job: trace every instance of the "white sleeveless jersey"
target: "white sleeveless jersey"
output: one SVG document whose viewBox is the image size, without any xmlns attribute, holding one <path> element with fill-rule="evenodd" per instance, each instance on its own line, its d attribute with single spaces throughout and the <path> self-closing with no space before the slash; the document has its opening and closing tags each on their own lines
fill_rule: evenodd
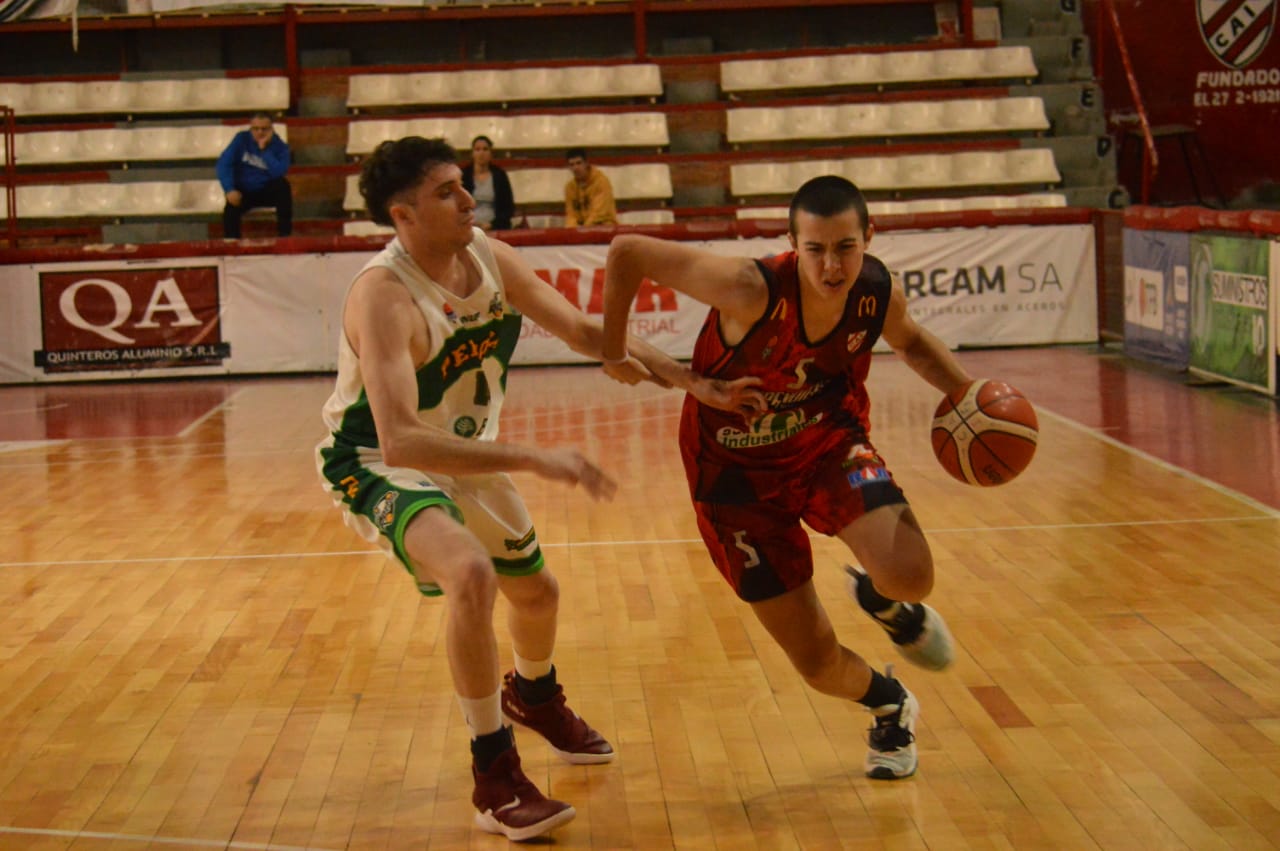
<svg viewBox="0 0 1280 851">
<path fill-rule="evenodd" d="M 519 336 L 522 316 L 508 304 L 500 272 L 484 231 L 476 228 L 467 252 L 480 271 L 481 283 L 469 297 L 461 299 L 437 285 L 415 262 L 396 237 L 360 271 L 380 266 L 389 269 L 408 290 L 427 324 L 429 351 L 425 361 L 416 370 L 418 390 L 417 408 L 422 422 L 463 438 L 494 440 L 498 433 L 498 417 L 504 395 L 508 365 Z M 327 445 L 378 448 L 379 444 L 357 357 L 343 332 L 340 336 L 336 388 L 323 408 L 323 419 L 330 433 Z"/>
</svg>

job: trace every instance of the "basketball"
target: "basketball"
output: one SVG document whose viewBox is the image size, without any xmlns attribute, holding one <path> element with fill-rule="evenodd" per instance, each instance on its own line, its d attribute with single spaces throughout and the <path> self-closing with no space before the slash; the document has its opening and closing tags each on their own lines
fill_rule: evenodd
<svg viewBox="0 0 1280 851">
<path fill-rule="evenodd" d="M 1013 480 L 1029 465 L 1035 453 L 1038 437 L 1038 423 L 1034 407 L 1017 389 L 1003 382 L 979 379 L 972 382 L 962 391 L 945 396 L 935 411 L 931 436 L 934 453 L 943 468 L 953 477 L 968 484 L 983 486 L 1001 485 Z"/>
</svg>

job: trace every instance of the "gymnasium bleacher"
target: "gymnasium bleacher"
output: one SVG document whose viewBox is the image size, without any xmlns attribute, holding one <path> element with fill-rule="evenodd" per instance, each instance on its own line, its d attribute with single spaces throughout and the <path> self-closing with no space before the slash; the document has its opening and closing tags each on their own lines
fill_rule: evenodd
<svg viewBox="0 0 1280 851">
<path fill-rule="evenodd" d="M 365 64 L 301 70 L 293 78 L 268 68 L 118 75 L 114 78 L 0 79 L 0 103 L 14 109 L 12 178 L 19 229 L 31 239 L 75 225 L 74 239 L 148 241 L 148 222 L 182 223 L 184 238 L 219 236 L 222 195 L 213 177 L 213 160 L 253 111 L 267 111 L 292 147 L 296 234 L 309 236 L 370 232 L 355 183 L 361 160 L 382 140 L 410 134 L 445 137 L 464 154 L 473 136 L 488 135 L 516 193 L 518 226 L 550 226 L 562 208 L 565 148 L 582 145 L 613 182 L 622 222 L 641 224 L 771 217 L 799 183 L 816 173 L 841 173 L 860 183 L 879 216 L 982 209 L 1121 205 L 1128 197 L 1116 183 L 1115 156 L 1101 116 L 1100 97 L 1074 44 L 1080 37 L 1078 13 L 1014 14 L 1006 3 L 997 22 L 1010 37 L 968 44 L 938 38 L 929 43 L 826 46 L 804 50 L 704 51 L 633 59 L 570 57 L 541 63 L 524 61 Z M 270 234 L 269 219 L 247 222 L 248 233 Z"/>
</svg>

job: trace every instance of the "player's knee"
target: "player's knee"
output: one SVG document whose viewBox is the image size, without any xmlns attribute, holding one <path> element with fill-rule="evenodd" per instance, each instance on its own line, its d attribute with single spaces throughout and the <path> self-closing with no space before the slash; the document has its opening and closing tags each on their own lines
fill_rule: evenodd
<svg viewBox="0 0 1280 851">
<path fill-rule="evenodd" d="M 452 608 L 458 613 L 469 612 L 481 617 L 490 617 L 497 594 L 497 579 L 489 560 L 478 554 L 466 558 L 451 569 L 449 578 L 441 584 Z"/>
<path fill-rule="evenodd" d="M 558 581 L 550 571 L 545 569 L 519 578 L 514 582 L 508 583 L 507 587 L 512 589 L 506 594 L 512 605 L 528 614 L 539 615 L 555 615 L 558 611 L 560 592 Z"/>
</svg>

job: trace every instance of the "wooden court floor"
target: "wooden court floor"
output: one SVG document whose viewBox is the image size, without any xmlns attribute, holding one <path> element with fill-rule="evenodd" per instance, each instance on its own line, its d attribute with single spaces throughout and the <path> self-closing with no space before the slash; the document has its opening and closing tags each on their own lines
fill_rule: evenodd
<svg viewBox="0 0 1280 851">
<path fill-rule="evenodd" d="M 929 453 L 928 423 L 937 395 L 890 356 L 872 368 L 874 437 L 930 533 L 939 575 L 932 601 L 947 617 L 957 640 L 957 663 L 945 673 L 897 669 L 922 703 L 919 774 L 905 782 L 873 782 L 861 776 L 867 713 L 808 690 L 712 568 L 697 538 L 674 443 L 678 393 L 613 385 L 594 368 L 523 369 L 512 373 L 503 439 L 581 447 L 612 470 L 622 485 L 613 504 L 592 504 L 579 492 L 518 475 L 563 596 L 557 664 L 573 706 L 613 741 L 620 756 L 609 766 L 565 766 L 533 734 L 517 732 L 526 771 L 547 791 L 576 805 L 578 818 L 541 845 L 603 849 L 1244 849 L 1280 847 L 1280 428 L 1274 402 L 1227 390 L 1192 387 L 1108 353 L 1072 348 L 963 354 L 972 372 L 1015 382 L 1041 407 L 1041 450 L 1027 474 L 1005 488 L 973 489 L 948 479 Z M 0 750 L 0 849 L 490 849 L 508 844 L 472 828 L 466 731 L 448 682 L 440 602 L 419 599 L 407 576 L 347 530 L 317 483 L 311 459 L 330 376 L 0 389 Z M 843 595 L 840 546 L 815 537 L 819 590 L 843 639 L 878 665 L 895 659 L 887 640 Z"/>
</svg>

